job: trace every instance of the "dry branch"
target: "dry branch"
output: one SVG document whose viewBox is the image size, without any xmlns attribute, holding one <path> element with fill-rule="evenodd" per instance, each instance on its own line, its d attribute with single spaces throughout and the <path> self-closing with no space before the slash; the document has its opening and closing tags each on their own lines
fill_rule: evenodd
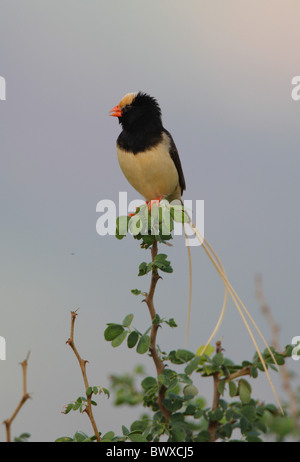
<svg viewBox="0 0 300 462">
<path fill-rule="evenodd" d="M 27 370 L 28 360 L 30 352 L 28 352 L 26 359 L 21 363 L 20 363 L 22 367 L 23 385 L 23 394 L 19 403 L 17 407 L 11 417 L 3 422 L 6 428 L 6 440 L 7 442 L 11 442 L 11 425 L 13 421 L 22 407 L 25 403 L 30 397 L 30 396 L 27 392 Z"/>
<path fill-rule="evenodd" d="M 86 365 L 88 361 L 82 359 L 75 345 L 74 338 L 74 330 L 77 313 L 76 311 L 71 311 L 71 328 L 70 337 L 66 343 L 70 345 L 79 363 L 83 378 L 86 391 L 89 387 L 89 385 L 86 370 Z M 97 441 L 100 442 L 100 437 L 98 429 L 93 415 L 92 408 L 92 392 L 87 398 L 87 404 L 84 412 L 86 412 L 92 425 L 95 436 Z"/>
</svg>

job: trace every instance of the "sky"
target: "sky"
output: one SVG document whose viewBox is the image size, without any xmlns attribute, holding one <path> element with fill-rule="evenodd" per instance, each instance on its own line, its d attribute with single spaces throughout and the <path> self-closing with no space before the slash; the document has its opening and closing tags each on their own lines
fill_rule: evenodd
<svg viewBox="0 0 300 462">
<path fill-rule="evenodd" d="M 118 165 L 115 143 L 120 130 L 117 120 L 107 115 L 127 92 L 144 91 L 157 98 L 162 110 L 163 124 L 172 134 L 179 152 L 187 185 L 183 199 L 204 200 L 205 236 L 222 260 L 231 283 L 251 313 L 268 341 L 272 335 L 255 296 L 255 276 L 262 275 L 264 294 L 279 327 L 282 348 L 300 333 L 299 312 L 299 182 L 300 102 L 292 98 L 292 79 L 299 74 L 300 31 L 298 22 L 300 7 L 298 0 L 205 1 L 153 0 L 105 1 L 53 0 L 17 2 L 2 0 L 0 19 L 0 74 L 6 81 L 6 100 L 0 100 L 0 334 L 6 340 L 6 360 L 0 361 L 0 421 L 6 420 L 13 412 L 22 394 L 21 363 L 30 351 L 28 370 L 28 391 L 31 395 L 12 425 L 12 436 L 29 431 L 32 441 L 51 441 L 79 430 L 92 434 L 90 423 L 85 415 L 61 413 L 63 406 L 83 394 L 84 388 L 78 364 L 67 342 L 70 330 L 70 311 L 79 308 L 74 332 L 78 350 L 89 362 L 87 371 L 90 384 L 110 388 L 110 374 L 130 372 L 138 364 L 143 364 L 149 375 L 156 374 L 151 358 L 129 351 L 125 344 L 115 350 L 102 336 L 108 322 L 121 322 L 128 313 L 134 313 L 134 326 L 143 332 L 149 327 L 149 315 L 141 299 L 131 294 L 131 289 L 147 290 L 150 277 L 138 277 L 138 265 L 151 257 L 129 236 L 119 242 L 114 236 L 99 236 L 96 231 L 98 201 L 113 200 L 118 206 L 119 192 L 127 192 L 128 202 L 141 198 L 126 181 Z M 175 317 L 177 329 L 164 328 L 159 331 L 158 342 L 162 349 L 184 348 L 188 292 L 188 258 L 183 236 L 174 237 L 173 247 L 164 248 L 175 270 L 172 275 L 166 274 L 157 286 L 155 305 L 160 317 Z M 192 250 L 193 272 L 193 299 L 188 349 L 194 351 L 207 340 L 217 321 L 222 305 L 223 285 L 201 246 Z M 215 341 L 221 337 L 226 356 L 236 361 L 252 357 L 254 348 L 233 303 L 229 302 L 225 318 Z M 121 424 L 130 425 L 142 409 L 114 408 L 112 398 L 100 397 L 94 416 L 101 431 L 121 432 Z M 252 382 L 254 392 L 266 401 L 275 402 L 265 375 Z M 213 384 L 198 379 L 199 394 L 211 402 Z M 278 374 L 272 374 L 279 397 L 285 399 Z M 288 366 L 296 373 L 295 384 L 299 383 L 299 363 L 291 360 Z M 1 426 L 0 440 L 5 440 L 5 428 Z"/>
</svg>

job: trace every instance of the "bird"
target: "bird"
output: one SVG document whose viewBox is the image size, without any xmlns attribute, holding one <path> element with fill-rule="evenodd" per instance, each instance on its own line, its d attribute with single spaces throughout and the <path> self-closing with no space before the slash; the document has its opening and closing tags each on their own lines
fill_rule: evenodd
<svg viewBox="0 0 300 462">
<path fill-rule="evenodd" d="M 117 154 L 120 167 L 123 173 L 131 185 L 145 198 L 146 202 L 158 201 L 164 198 L 170 202 L 181 199 L 183 192 L 186 188 L 186 184 L 178 151 L 170 132 L 163 127 L 160 107 L 156 99 L 143 92 L 127 93 L 116 106 L 110 111 L 110 115 L 117 117 L 122 127 L 122 131 L 117 139 Z"/>
<path fill-rule="evenodd" d="M 161 199 L 166 199 L 170 202 L 177 201 L 182 202 L 182 196 L 186 188 L 186 184 L 178 151 L 171 134 L 163 127 L 161 109 L 156 99 L 143 91 L 127 93 L 113 109 L 109 112 L 111 116 L 117 117 L 122 129 L 116 141 L 117 156 L 121 170 L 134 189 L 140 193 L 151 206 L 152 202 L 159 203 Z M 213 264 L 224 285 L 225 290 L 222 308 L 217 324 L 201 352 L 203 355 L 210 342 L 217 332 L 222 322 L 226 310 L 228 295 L 230 295 L 244 323 L 257 352 L 277 402 L 283 414 L 283 411 L 270 377 L 267 367 L 248 322 L 246 315 L 268 350 L 275 364 L 277 363 L 273 353 L 251 315 L 229 281 L 222 263 L 214 250 L 190 219 L 189 224 L 205 252 Z M 186 340 L 188 331 L 191 306 L 191 253 L 188 245 L 190 276 L 190 285 L 187 328 L 186 333 Z"/>
</svg>

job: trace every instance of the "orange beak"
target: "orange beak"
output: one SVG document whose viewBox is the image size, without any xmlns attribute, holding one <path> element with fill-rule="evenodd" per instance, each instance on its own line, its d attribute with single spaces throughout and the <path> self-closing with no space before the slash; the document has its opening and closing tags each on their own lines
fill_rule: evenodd
<svg viewBox="0 0 300 462">
<path fill-rule="evenodd" d="M 121 117 L 122 117 L 122 112 L 121 108 L 117 105 L 110 111 L 110 116 Z"/>
</svg>

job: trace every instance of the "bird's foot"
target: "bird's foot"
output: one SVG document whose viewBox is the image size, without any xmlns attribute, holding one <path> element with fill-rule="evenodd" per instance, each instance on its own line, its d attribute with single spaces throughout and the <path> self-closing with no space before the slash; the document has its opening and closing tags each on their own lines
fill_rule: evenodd
<svg viewBox="0 0 300 462">
<path fill-rule="evenodd" d="M 159 198 L 148 201 L 146 201 L 146 204 L 148 205 L 148 209 L 150 213 L 151 211 L 152 205 L 155 204 L 158 208 L 160 202 L 163 197 L 164 196 L 160 196 Z"/>
<path fill-rule="evenodd" d="M 138 207 L 135 207 L 135 209 L 136 209 L 134 213 L 129 213 L 128 216 L 131 217 L 132 217 L 137 213 L 138 209 L 137 211 Z"/>
</svg>

